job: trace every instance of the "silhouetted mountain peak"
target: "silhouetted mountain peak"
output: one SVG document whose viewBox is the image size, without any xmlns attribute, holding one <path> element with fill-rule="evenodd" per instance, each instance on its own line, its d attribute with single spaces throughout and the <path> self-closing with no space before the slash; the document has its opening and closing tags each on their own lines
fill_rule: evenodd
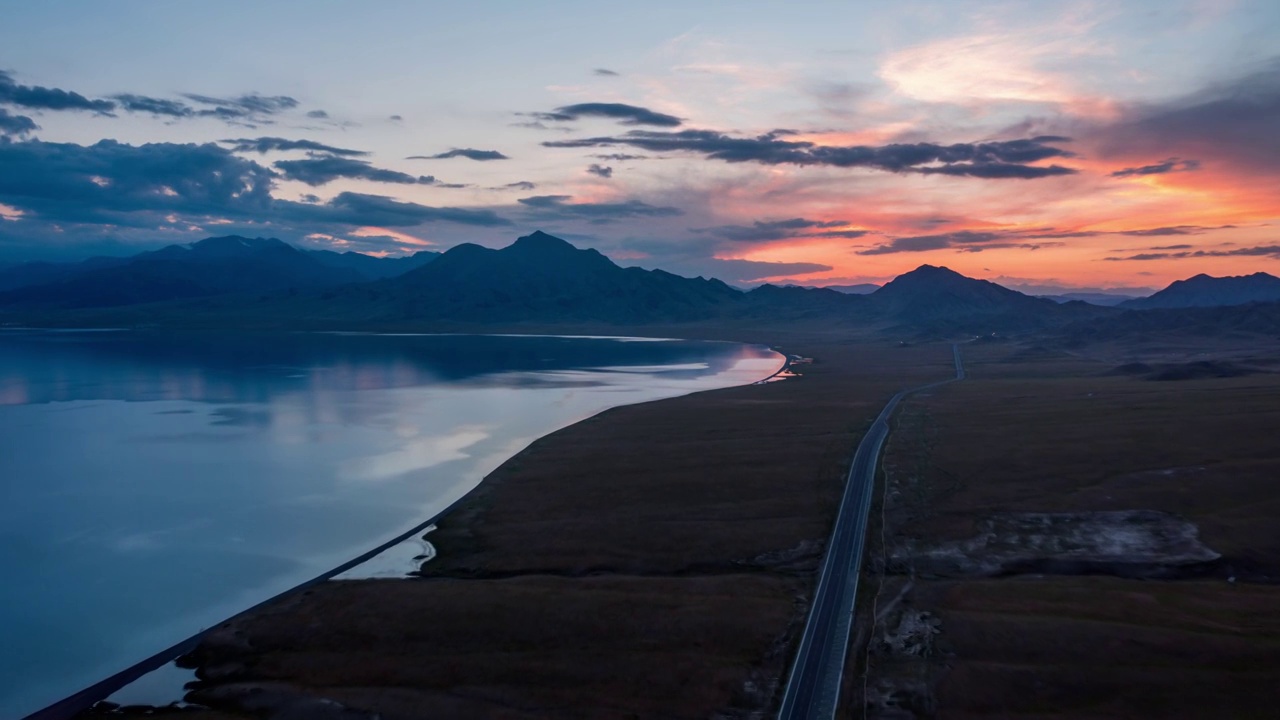
<svg viewBox="0 0 1280 720">
<path fill-rule="evenodd" d="M 1164 289 L 1148 297 L 1122 302 L 1121 307 L 1134 309 L 1177 308 L 1241 305 L 1256 302 L 1274 302 L 1280 300 L 1280 279 L 1265 272 L 1257 272 L 1250 275 L 1215 277 L 1202 273 L 1183 280 L 1175 281 Z"/>
<path fill-rule="evenodd" d="M 968 277 L 948 268 L 925 264 L 895 278 L 871 295 L 882 299 L 909 295 L 968 294 L 996 295 L 1010 297 L 1023 295 L 988 281 Z"/>
<path fill-rule="evenodd" d="M 1046 322 L 1062 308 L 1051 301 L 1032 297 L 988 281 L 968 277 L 944 267 L 924 265 L 896 278 L 868 296 L 887 316 L 909 323 L 942 328 L 1011 328 L 1036 326 Z M 1061 312 L 1075 312 L 1071 307 Z"/>
<path fill-rule="evenodd" d="M 529 251 L 552 252 L 561 252 L 569 250 L 578 250 L 575 246 L 564 240 L 539 230 L 528 235 L 519 237 L 510 247 Z"/>
<path fill-rule="evenodd" d="M 191 244 L 186 248 L 191 252 L 206 256 L 222 256 L 247 255 L 267 251 L 279 251 L 298 252 L 295 248 L 278 239 L 272 238 L 250 238 L 234 236 L 211 237 Z"/>
<path fill-rule="evenodd" d="M 910 285 L 916 283 L 935 283 L 943 282 L 948 283 L 965 282 L 981 282 L 965 276 L 946 267 L 923 264 L 915 269 L 899 276 L 885 286 L 895 283 L 902 285 Z"/>
</svg>

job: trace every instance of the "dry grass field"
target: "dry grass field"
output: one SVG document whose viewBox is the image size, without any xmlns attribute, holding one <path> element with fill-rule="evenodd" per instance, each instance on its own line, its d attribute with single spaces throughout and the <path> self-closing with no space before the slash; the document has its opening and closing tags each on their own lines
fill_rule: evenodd
<svg viewBox="0 0 1280 720">
<path fill-rule="evenodd" d="M 1103 717 L 1272 718 L 1280 702 L 1280 539 L 1275 518 L 1280 514 L 1280 375 L 1264 372 L 1280 354 L 1255 344 L 1216 354 L 1182 346 L 1089 348 L 1077 354 L 1004 343 L 974 343 L 965 347 L 970 380 L 913 397 L 897 416 L 885 460 L 887 482 L 878 506 L 863 607 L 875 607 L 878 619 L 849 670 L 849 716 L 883 717 Z M 1094 537 L 1053 538 L 1065 523 L 1030 531 L 1009 518 L 1115 518 L 1118 511 L 1149 511 L 1168 526 L 1182 525 L 1198 532 L 1198 543 L 1220 557 L 1207 561 L 1186 561 L 1160 542 L 1186 543 L 1186 538 L 1135 542 L 1133 524 L 1093 525 Z M 990 574 L 975 564 L 934 562 L 938 551 L 980 554 L 1021 553 L 1022 561 Z"/>
</svg>

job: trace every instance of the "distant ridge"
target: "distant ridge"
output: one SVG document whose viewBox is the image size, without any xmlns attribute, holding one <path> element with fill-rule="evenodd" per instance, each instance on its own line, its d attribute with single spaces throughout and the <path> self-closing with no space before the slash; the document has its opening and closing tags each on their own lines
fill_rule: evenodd
<svg viewBox="0 0 1280 720">
<path fill-rule="evenodd" d="M 1257 302 L 1280 302 L 1280 279 L 1263 271 L 1244 276 L 1214 277 L 1204 274 L 1199 274 L 1185 280 L 1175 281 L 1164 289 L 1146 298 L 1140 298 L 1124 302 L 1119 306 L 1128 309 L 1167 309 L 1242 305 Z"/>
<path fill-rule="evenodd" d="M 509 247 L 496 250 L 470 244 L 456 246 L 431 263 L 373 287 L 351 289 L 342 295 L 342 300 L 377 304 L 403 318 L 485 322 L 532 322 L 604 321 L 617 323 L 676 322 L 709 318 L 741 299 L 742 293 L 717 280 L 684 278 L 664 271 L 620 267 L 594 249 L 579 249 L 557 237 L 538 231 L 519 238 Z"/>
<path fill-rule="evenodd" d="M 0 293 L 0 303 L 11 322 L 26 317 L 53 324 L 111 324 L 120 326 L 177 324 L 228 327 L 355 329 L 392 327 L 425 329 L 629 327 L 700 323 L 709 328 L 787 326 L 930 337 L 1037 331 L 1120 312 L 1079 302 L 1060 304 L 959 274 L 947 268 L 922 265 L 868 294 L 850 294 L 832 289 L 763 285 L 746 293 L 715 279 L 682 277 L 662 270 L 620 267 L 595 249 L 582 249 L 545 232 L 535 231 L 498 250 L 466 243 L 438 255 L 428 253 L 392 260 L 346 253 L 303 251 L 275 239 L 213 238 L 188 246 L 173 246 L 103 266 L 83 263 L 69 279 Z M 145 312 L 128 306 L 147 303 Z"/>
<path fill-rule="evenodd" d="M 419 253 L 406 258 L 382 259 L 359 254 L 300 250 L 276 238 L 211 237 L 188 245 L 174 245 L 124 258 L 94 258 L 78 263 L 31 263 L 9 267 L 0 272 L 0 304 L 68 309 L 121 306 L 236 293 L 271 293 L 289 289 L 307 290 L 388 277 L 416 268 L 434 259 L 437 253 Z"/>
</svg>

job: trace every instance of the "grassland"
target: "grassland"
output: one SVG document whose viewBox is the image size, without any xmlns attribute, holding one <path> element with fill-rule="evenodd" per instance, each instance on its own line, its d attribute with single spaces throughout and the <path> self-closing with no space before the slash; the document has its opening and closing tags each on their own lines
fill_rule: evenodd
<svg viewBox="0 0 1280 720">
<path fill-rule="evenodd" d="M 872 536 L 872 578 L 862 602 L 879 616 L 874 628 L 863 622 L 861 647 L 847 677 L 850 715 L 878 717 L 1233 717 L 1274 718 L 1280 699 L 1280 538 L 1275 528 L 1280 506 L 1280 375 L 1264 372 L 1280 354 L 1255 342 L 1207 354 L 1202 346 L 1090 347 L 1071 352 L 998 343 L 968 344 L 969 380 L 911 398 L 898 416 L 886 456 L 886 478 Z M 1051 557 L 991 576 L 940 571 L 921 562 L 912 549 L 955 546 L 991 527 L 988 520 L 1024 513 L 1071 513 L 1088 516 L 1126 510 L 1158 511 L 1197 527 L 1200 542 L 1221 556 L 1215 561 L 1172 566 L 1155 575 L 1147 565 L 1063 563 Z M 989 540 L 1027 547 L 1045 547 L 1043 536 Z M 1222 378 L 1215 367 L 1248 371 Z"/>
</svg>

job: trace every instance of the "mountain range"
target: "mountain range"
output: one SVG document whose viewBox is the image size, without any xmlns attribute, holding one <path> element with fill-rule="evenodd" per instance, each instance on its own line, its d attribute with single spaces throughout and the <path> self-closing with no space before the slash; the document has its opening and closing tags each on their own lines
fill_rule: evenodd
<svg viewBox="0 0 1280 720">
<path fill-rule="evenodd" d="M 301 250 L 279 240 L 230 236 L 209 238 L 189 245 L 174 245 L 124 258 L 96 257 L 77 263 L 27 263 L 0 269 L 0 304 L 70 309 L 144 304 L 178 299 L 241 293 L 267 293 L 291 289 L 304 290 L 375 280 L 400 274 L 422 266 L 440 255 L 426 250 L 404 258 L 385 259 L 352 252 L 343 253 Z"/>
<path fill-rule="evenodd" d="M 27 264 L 0 270 L 0 321 L 33 318 L 51 322 L 188 324 L 332 328 L 506 326 L 540 327 L 633 326 L 709 323 L 729 325 L 789 324 L 816 327 L 857 327 L 898 334 L 956 335 L 1035 331 L 1069 326 L 1082 333 L 1102 322 L 1113 328 L 1166 326 L 1171 320 L 1145 317 L 1144 302 L 1172 308 L 1280 300 L 1280 279 L 1260 273 L 1246 278 L 1197 277 L 1175 283 L 1155 295 L 1114 308 L 1031 296 L 985 280 L 971 279 L 946 268 L 924 265 L 872 291 L 764 285 L 745 292 L 715 279 L 681 277 L 661 270 L 620 267 L 602 254 L 537 231 L 500 250 L 464 243 L 442 254 L 421 252 L 407 258 L 383 259 L 352 253 L 300 250 L 278 240 L 222 237 L 123 258 L 96 258 L 73 264 Z M 1249 328 L 1263 327 L 1280 313 L 1261 312 L 1244 323 Z"/>
<path fill-rule="evenodd" d="M 1231 306 L 1260 302 L 1280 302 L 1280 279 L 1264 272 L 1258 272 L 1247 276 L 1212 277 L 1204 274 L 1199 274 L 1185 280 L 1175 281 L 1165 288 L 1148 297 L 1134 299 L 1121 303 L 1121 307 L 1133 309 L 1166 309 Z"/>
</svg>

